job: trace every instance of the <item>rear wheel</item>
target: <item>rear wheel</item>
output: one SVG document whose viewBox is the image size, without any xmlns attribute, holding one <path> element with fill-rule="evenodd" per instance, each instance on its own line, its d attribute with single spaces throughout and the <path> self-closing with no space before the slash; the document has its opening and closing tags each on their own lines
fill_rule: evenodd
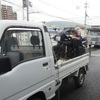
<svg viewBox="0 0 100 100">
<path fill-rule="evenodd" d="M 74 80 L 77 87 L 81 87 L 84 83 L 85 78 L 85 74 L 83 69 L 82 68 L 79 72 L 78 77 L 74 77 Z"/>
<path fill-rule="evenodd" d="M 37 98 L 32 99 L 35 100 L 41 100 L 43 99 Z"/>
</svg>

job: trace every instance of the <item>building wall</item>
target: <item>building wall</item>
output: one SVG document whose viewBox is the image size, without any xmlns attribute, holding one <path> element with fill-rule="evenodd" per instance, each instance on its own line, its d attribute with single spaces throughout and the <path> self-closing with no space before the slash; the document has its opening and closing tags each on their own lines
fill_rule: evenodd
<svg viewBox="0 0 100 100">
<path fill-rule="evenodd" d="M 17 13 L 15 11 L 13 14 L 13 19 L 16 20 L 17 20 Z"/>
<path fill-rule="evenodd" d="M 10 6 L 2 5 L 1 11 L 2 17 L 2 19 L 7 20 L 17 20 L 17 13 L 15 12 L 13 12 L 13 8 Z"/>
<path fill-rule="evenodd" d="M 2 19 L 7 19 L 7 10 L 5 5 L 2 5 L 1 11 L 2 17 Z"/>
<path fill-rule="evenodd" d="M 13 19 L 13 10 L 11 6 L 7 6 L 7 11 L 8 19 L 11 20 Z"/>
</svg>

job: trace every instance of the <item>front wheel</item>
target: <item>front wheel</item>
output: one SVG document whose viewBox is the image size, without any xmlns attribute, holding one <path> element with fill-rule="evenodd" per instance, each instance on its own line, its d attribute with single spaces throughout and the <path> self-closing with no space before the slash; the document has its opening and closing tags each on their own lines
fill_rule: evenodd
<svg viewBox="0 0 100 100">
<path fill-rule="evenodd" d="M 75 83 L 78 88 L 82 86 L 84 82 L 85 78 L 85 75 L 84 70 L 81 69 L 79 72 L 78 77 L 74 77 L 74 79 Z"/>
<path fill-rule="evenodd" d="M 43 99 L 37 98 L 32 99 L 35 100 L 41 100 Z"/>
</svg>

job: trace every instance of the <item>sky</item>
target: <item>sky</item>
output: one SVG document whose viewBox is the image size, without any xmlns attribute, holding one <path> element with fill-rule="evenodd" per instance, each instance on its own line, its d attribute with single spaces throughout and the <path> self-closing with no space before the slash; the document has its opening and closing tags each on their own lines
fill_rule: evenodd
<svg viewBox="0 0 100 100">
<path fill-rule="evenodd" d="M 32 3 L 32 7 L 29 7 L 29 20 L 34 22 L 49 21 L 57 21 L 59 20 L 64 21 L 75 22 L 84 24 L 85 18 L 85 4 L 87 1 L 87 18 L 86 23 L 89 25 L 99 25 L 100 23 L 100 10 L 99 12 L 100 6 L 100 0 L 28 0 Z M 18 16 L 18 20 L 26 20 L 26 9 L 25 7 L 23 11 L 22 4 L 22 0 L 1 0 L 1 4 L 4 4 L 13 6 L 13 10 L 17 12 Z"/>
</svg>

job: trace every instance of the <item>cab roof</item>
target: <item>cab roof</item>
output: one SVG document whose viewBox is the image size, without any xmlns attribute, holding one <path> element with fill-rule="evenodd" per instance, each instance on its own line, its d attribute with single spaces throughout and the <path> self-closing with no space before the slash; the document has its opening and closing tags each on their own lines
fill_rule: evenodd
<svg viewBox="0 0 100 100">
<path fill-rule="evenodd" d="M 37 23 L 26 21 L 10 20 L 0 20 L 0 39 L 2 35 L 4 31 L 4 30 L 10 27 L 29 27 L 33 28 L 31 27 L 40 28 L 41 30 L 45 30 L 43 28 L 43 25 L 46 26 L 42 23 Z"/>
<path fill-rule="evenodd" d="M 17 26 L 15 25 L 19 26 L 23 26 L 21 25 L 26 26 L 34 26 L 32 27 L 39 26 L 40 27 L 44 24 L 42 23 L 36 23 L 27 21 L 23 21 L 13 20 L 0 20 L 0 27 L 2 23 L 2 25 L 4 25 L 8 26 L 6 25 L 10 26 L 12 25 L 13 26 Z"/>
</svg>

